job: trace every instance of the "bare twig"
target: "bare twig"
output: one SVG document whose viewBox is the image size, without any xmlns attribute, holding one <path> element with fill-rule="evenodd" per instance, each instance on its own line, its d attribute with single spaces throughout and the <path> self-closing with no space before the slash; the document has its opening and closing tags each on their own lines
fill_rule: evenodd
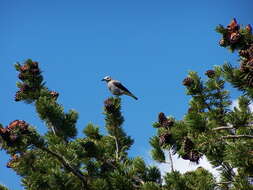
<svg viewBox="0 0 253 190">
<path fill-rule="evenodd" d="M 53 126 L 51 126 L 51 128 L 53 132 L 54 135 L 56 135 L 55 127 Z"/>
<path fill-rule="evenodd" d="M 225 139 L 232 139 L 245 138 L 253 138 L 253 136 L 251 135 L 226 135 L 228 136 L 223 136 L 220 138 Z"/>
<path fill-rule="evenodd" d="M 119 156 L 119 150 L 118 141 L 116 137 L 117 136 L 113 136 L 109 135 L 110 137 L 114 138 L 115 142 L 116 149 L 115 154 L 116 160 L 118 160 Z"/>
<path fill-rule="evenodd" d="M 228 186 L 234 182 L 232 181 L 223 181 L 225 182 L 221 182 L 215 183 L 216 186 L 220 188 L 220 186 L 221 188 L 223 184 L 224 185 Z"/>
<path fill-rule="evenodd" d="M 229 184 L 233 182 L 234 181 L 226 181 L 222 182 L 216 183 L 218 185 L 225 184 Z"/>
<path fill-rule="evenodd" d="M 214 131 L 222 130 L 233 129 L 235 128 L 231 126 L 230 126 L 223 126 L 215 128 L 211 129 Z"/>
<path fill-rule="evenodd" d="M 171 169 L 172 172 L 174 172 L 173 160 L 172 159 L 171 151 L 169 149 L 169 157 Z"/>
</svg>

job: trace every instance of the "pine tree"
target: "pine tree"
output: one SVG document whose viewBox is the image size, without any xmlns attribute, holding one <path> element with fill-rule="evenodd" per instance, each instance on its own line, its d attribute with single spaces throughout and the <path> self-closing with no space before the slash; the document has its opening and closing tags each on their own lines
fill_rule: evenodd
<svg viewBox="0 0 253 190">
<path fill-rule="evenodd" d="M 227 63 L 220 66 L 215 66 L 213 70 L 206 70 L 206 80 L 201 79 L 199 75 L 195 72 L 191 71 L 183 81 L 187 95 L 192 96 L 189 104 L 189 108 L 182 120 L 177 120 L 172 117 L 166 117 L 164 113 L 158 114 L 158 121 L 153 124 L 153 127 L 157 128 L 157 135 L 150 139 L 150 143 L 153 147 L 152 154 L 153 158 L 159 162 L 165 162 L 165 154 L 171 149 L 173 154 L 177 153 L 181 158 L 197 163 L 204 155 L 214 167 L 220 169 L 221 179 L 219 182 L 215 182 L 210 174 L 204 174 L 206 171 L 198 169 L 192 173 L 181 174 L 176 171 L 173 171 L 165 176 L 165 186 L 169 189 L 203 189 L 248 190 L 253 189 L 252 179 L 253 173 L 253 117 L 250 105 L 253 98 L 253 38 L 251 26 L 248 25 L 242 29 L 234 18 L 227 27 L 220 25 L 215 30 L 223 36 L 219 43 L 220 46 L 228 48 L 231 52 L 238 52 L 240 59 L 240 67 Z M 231 102 L 229 91 L 225 89 L 225 84 L 230 84 L 237 90 L 241 91 L 242 95 L 238 99 L 239 106 L 231 109 L 232 100 Z M 203 179 L 207 185 L 201 184 Z"/>
<path fill-rule="evenodd" d="M 0 126 L 0 145 L 10 157 L 7 167 L 13 169 L 22 179 L 22 184 L 25 189 L 34 190 L 55 190 L 59 189 L 64 190 L 74 189 L 97 190 L 115 190 L 148 189 L 161 186 L 161 175 L 159 170 L 155 167 L 147 166 L 142 158 L 138 157 L 134 158 L 130 158 L 127 153 L 133 143 L 133 139 L 126 134 L 122 127 L 124 119 L 121 113 L 121 99 L 111 97 L 104 101 L 104 108 L 105 124 L 108 134 L 101 134 L 98 127 L 90 123 L 83 130 L 83 138 L 77 138 L 77 129 L 76 124 L 78 117 L 78 113 L 72 109 L 65 113 L 63 106 L 57 100 L 59 94 L 51 90 L 46 86 L 38 63 L 29 59 L 22 64 L 18 63 L 14 66 L 19 73 L 17 77 L 21 80 L 17 84 L 19 89 L 15 96 L 15 101 L 21 101 L 25 103 L 34 105 L 39 117 L 44 122 L 47 129 L 46 134 L 39 134 L 35 128 L 26 121 L 20 120 L 15 120 L 5 127 Z M 0 186 L 1 190 L 7 188 Z"/>
<path fill-rule="evenodd" d="M 121 112 L 121 98 L 109 97 L 104 102 L 104 108 L 105 126 L 108 134 L 102 134 L 96 125 L 89 123 L 83 130 L 83 137 L 77 137 L 77 125 L 78 113 L 74 110 L 65 111 L 63 106 L 57 101 L 59 93 L 49 89 L 46 85 L 38 62 L 29 59 L 23 63 L 19 63 L 15 65 L 20 80 L 17 84 L 18 90 L 14 97 L 15 101 L 33 105 L 40 118 L 45 124 L 46 132 L 42 135 L 27 121 L 14 119 L 5 127 L 0 124 L 0 146 L 10 157 L 7 167 L 12 169 L 20 176 L 25 189 L 34 190 L 82 189 L 87 190 L 230 190 L 248 190 L 253 189 L 252 183 L 253 173 L 253 118 L 250 106 L 253 96 L 253 38 L 251 25 L 241 28 L 234 18 L 227 27 L 220 25 L 215 29 L 222 35 L 219 45 L 227 48 L 232 52 L 238 52 L 240 59 L 240 67 L 227 63 L 205 72 L 206 80 L 201 79 L 196 72 L 191 71 L 183 81 L 187 95 L 191 96 L 189 107 L 183 119 L 179 120 L 171 116 L 167 117 L 163 112 L 158 114 L 158 120 L 153 125 L 157 130 L 157 134 L 150 139 L 152 158 L 161 163 L 166 163 L 166 157 L 171 158 L 171 154 L 177 154 L 182 158 L 198 164 L 200 159 L 205 156 L 214 167 L 218 168 L 221 176 L 218 182 L 210 172 L 200 167 L 194 171 L 182 174 L 172 168 L 162 179 L 160 171 L 157 167 L 146 165 L 143 159 L 139 157 L 132 158 L 128 156 L 128 151 L 134 142 L 132 138 L 126 134 L 122 126 L 124 118 Z M 238 99 L 238 107 L 231 108 L 231 101 L 229 91 L 225 89 L 227 83 L 243 93 Z M 7 188 L 0 185 L 0 189 L 6 190 Z"/>
</svg>

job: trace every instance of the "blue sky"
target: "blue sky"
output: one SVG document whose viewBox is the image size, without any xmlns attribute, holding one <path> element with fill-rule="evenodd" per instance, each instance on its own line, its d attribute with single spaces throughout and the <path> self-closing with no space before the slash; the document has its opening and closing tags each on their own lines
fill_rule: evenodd
<svg viewBox="0 0 253 190">
<path fill-rule="evenodd" d="M 1 68 L 0 72 L 1 82 L 0 104 L 2 108 L 0 112 L 0 123 L 6 125 L 16 119 L 22 119 L 37 127 L 41 133 L 45 132 L 45 127 L 36 114 L 32 105 L 14 102 L 14 96 L 16 89 L 17 74 L 13 66 L 16 61 L 23 61 L 30 58 L 40 63 L 48 87 L 60 93 L 59 101 L 67 110 L 74 109 L 79 112 L 78 128 L 80 133 L 87 123 L 91 122 L 100 126 L 101 131 L 105 132 L 102 112 L 103 102 L 110 94 L 101 79 L 108 74 L 122 82 L 139 98 L 138 102 L 129 97 L 122 97 L 122 110 L 125 118 L 124 129 L 136 141 L 130 152 L 131 156 L 141 156 L 148 160 L 147 153 L 150 149 L 148 139 L 156 133 L 151 124 L 157 119 L 157 114 L 162 111 L 177 118 L 181 119 L 186 111 L 189 98 L 185 94 L 185 90 L 182 85 L 182 81 L 189 70 L 194 70 L 204 77 L 203 73 L 214 65 L 222 64 L 225 60 L 236 63 L 236 56 L 231 54 L 226 50 L 218 46 L 218 41 L 220 37 L 213 29 L 219 24 L 227 25 L 234 16 L 240 23 L 245 25 L 253 22 L 252 1 L 224 0 L 168 1 L 134 0 L 122 1 L 111 0 L 103 1 L 89 1 L 45 0 L 41 1 L 27 0 L 23 1 L 13 0 L 0 0 L 0 7 L 0 48 L 1 52 L 0 61 Z M 9 158 L 4 151 L 0 151 L 0 182 L 15 190 L 22 189 L 19 179 L 13 171 L 5 166 Z"/>
</svg>

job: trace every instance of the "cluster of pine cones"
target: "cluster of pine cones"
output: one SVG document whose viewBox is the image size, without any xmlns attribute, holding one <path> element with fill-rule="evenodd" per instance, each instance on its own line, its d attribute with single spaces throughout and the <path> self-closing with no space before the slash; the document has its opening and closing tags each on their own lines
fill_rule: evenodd
<svg viewBox="0 0 253 190">
<path fill-rule="evenodd" d="M 230 24 L 226 27 L 226 32 L 223 36 L 223 37 L 219 42 L 220 46 L 225 46 L 223 47 L 227 46 L 232 45 L 239 42 L 241 37 L 243 36 L 240 33 L 240 27 L 237 22 L 236 19 L 233 19 Z M 251 25 L 247 25 L 245 28 L 248 33 L 250 33 L 252 32 L 252 28 Z"/>
<path fill-rule="evenodd" d="M 158 118 L 158 122 L 160 127 L 162 127 L 166 129 L 166 132 L 160 135 L 159 138 L 159 145 L 161 146 L 166 144 L 170 144 L 172 141 L 172 135 L 170 131 L 170 126 L 171 128 L 174 124 L 174 121 L 172 120 L 167 118 L 163 112 L 161 112 L 160 114 L 159 112 Z"/>
<path fill-rule="evenodd" d="M 41 88 L 44 85 L 42 84 L 43 78 L 41 74 L 41 70 L 39 68 L 39 63 L 31 60 L 27 60 L 24 64 L 24 65 L 17 64 L 17 69 L 19 72 L 18 77 L 22 82 L 22 84 L 19 90 L 16 92 L 15 97 L 15 101 L 28 100 L 32 101 L 39 97 Z M 54 98 L 55 100 L 58 98 L 59 94 L 58 92 L 52 91 L 48 91 L 48 96 Z"/>
<path fill-rule="evenodd" d="M 20 135 L 29 133 L 29 129 L 28 128 L 29 124 L 22 120 L 13 120 L 8 126 L 4 128 L 0 128 L 0 134 L 2 137 L 6 142 L 8 146 L 11 146 L 19 140 L 20 136 Z"/>
<path fill-rule="evenodd" d="M 247 49 L 241 50 L 240 49 L 239 54 L 242 58 L 242 60 L 240 65 L 240 69 L 246 76 L 246 80 L 247 84 L 249 87 L 253 87 L 253 44 L 251 44 L 251 47 L 250 45 Z"/>
<path fill-rule="evenodd" d="M 15 97 L 15 101 L 21 101 L 22 99 L 22 94 L 26 94 L 30 91 L 34 91 L 39 88 L 40 84 L 41 81 L 42 83 L 42 78 L 40 68 L 39 70 L 38 62 L 34 62 L 30 60 L 28 60 L 25 64 L 21 66 L 22 65 L 18 64 L 18 71 L 20 72 L 18 76 L 18 77 L 23 83 L 19 90 L 16 92 Z"/>
</svg>

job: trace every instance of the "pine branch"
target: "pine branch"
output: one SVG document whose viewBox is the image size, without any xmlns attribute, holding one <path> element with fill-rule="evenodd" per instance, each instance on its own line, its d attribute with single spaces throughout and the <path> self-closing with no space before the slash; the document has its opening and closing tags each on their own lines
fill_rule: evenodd
<svg viewBox="0 0 253 190">
<path fill-rule="evenodd" d="M 220 138 L 225 139 L 232 139 L 245 138 L 249 138 L 249 139 L 253 138 L 253 136 L 251 135 L 226 135 L 228 136 L 223 136 Z"/>
<path fill-rule="evenodd" d="M 40 149 L 48 153 L 49 154 L 50 154 L 58 159 L 58 161 L 60 161 L 64 167 L 70 171 L 81 180 L 84 187 L 87 188 L 87 182 L 85 178 L 83 177 L 85 177 L 80 170 L 76 169 L 72 166 L 71 165 L 64 157 L 56 153 L 45 147 L 37 147 Z"/>
</svg>

